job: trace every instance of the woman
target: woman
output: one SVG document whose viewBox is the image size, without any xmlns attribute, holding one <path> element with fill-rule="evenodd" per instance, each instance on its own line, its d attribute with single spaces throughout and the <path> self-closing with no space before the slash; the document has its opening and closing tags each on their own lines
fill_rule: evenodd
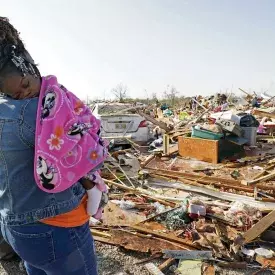
<svg viewBox="0 0 275 275">
<path fill-rule="evenodd" d="M 27 52 L 18 32 L 9 22 L 7 18 L 0 17 L 0 90 L 3 95 L 0 98 L 0 208 L 1 230 L 5 239 L 25 262 L 27 273 L 31 275 L 74 275 L 97 275 L 97 270 L 94 243 L 89 228 L 89 217 L 86 210 L 86 191 L 80 183 L 74 184 L 71 188 L 56 194 L 52 194 L 41 191 L 35 183 L 34 174 L 34 153 L 36 117 L 38 100 L 35 96 L 39 94 L 41 83 L 40 73 L 33 60 Z M 23 99 L 27 97 L 31 99 Z"/>
</svg>

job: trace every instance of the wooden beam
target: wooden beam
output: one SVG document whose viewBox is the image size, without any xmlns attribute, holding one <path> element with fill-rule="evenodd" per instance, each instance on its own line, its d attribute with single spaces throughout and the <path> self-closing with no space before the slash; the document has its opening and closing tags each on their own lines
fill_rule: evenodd
<svg viewBox="0 0 275 275">
<path fill-rule="evenodd" d="M 164 271 L 166 269 L 176 262 L 176 260 L 172 258 L 167 259 L 165 262 L 164 262 L 158 266 L 158 267 L 160 271 Z"/>
<path fill-rule="evenodd" d="M 227 184 L 240 185 L 241 185 L 241 181 L 231 179 L 215 177 L 211 176 L 201 175 L 193 173 L 182 172 L 162 169 L 152 168 L 148 168 L 145 170 L 157 172 L 161 172 L 166 174 L 166 176 L 175 175 L 181 177 L 185 177 L 191 179 L 198 180 L 198 179 L 207 181 L 210 183 L 215 182 L 219 182 Z"/>
<path fill-rule="evenodd" d="M 162 239 L 172 241 L 172 242 L 181 244 L 186 250 L 198 250 L 198 247 L 191 244 L 187 243 L 184 239 L 176 237 L 172 237 L 166 234 L 161 233 L 153 231 L 143 227 L 136 225 L 130 227 L 138 231 L 149 234 L 156 236 Z M 142 225 L 141 223 L 140 225 Z"/>
<path fill-rule="evenodd" d="M 147 156 L 144 161 L 141 162 L 141 167 L 144 168 L 155 158 L 155 155 L 153 154 L 148 156 Z"/>
<path fill-rule="evenodd" d="M 147 263 L 149 264 L 145 264 L 145 267 L 150 274 L 155 275 L 164 275 L 164 273 L 159 270 L 157 266 L 156 266 L 152 263 Z"/>
<path fill-rule="evenodd" d="M 155 125 L 159 126 L 159 127 L 167 132 L 171 131 L 172 130 L 172 126 L 170 129 L 167 125 L 167 124 L 161 121 L 159 121 L 149 115 L 146 114 L 140 111 L 138 111 L 138 114 L 143 117 L 147 120 L 154 124 Z"/>
<path fill-rule="evenodd" d="M 262 117 L 273 118 L 275 118 L 275 114 L 270 113 L 263 111 L 261 111 L 257 109 L 256 108 L 253 112 L 254 115 L 258 115 Z"/>
<path fill-rule="evenodd" d="M 176 204 L 172 202 L 168 202 L 164 200 L 157 198 L 156 198 L 145 193 L 140 190 L 126 186 L 123 185 L 103 178 L 104 182 L 105 182 L 110 185 L 113 185 L 123 190 L 125 190 L 135 194 L 138 194 L 143 196 L 154 201 L 156 201 L 162 204 L 167 206 L 174 207 L 176 206 Z"/>
<path fill-rule="evenodd" d="M 271 173 L 267 175 L 263 176 L 253 180 L 247 181 L 242 181 L 242 184 L 247 185 L 253 185 L 258 183 L 267 181 L 272 179 L 275 178 L 275 172 L 274 172 L 272 173 Z"/>
<path fill-rule="evenodd" d="M 235 185 L 230 184 L 226 184 L 218 182 L 211 182 L 203 180 L 198 179 L 198 180 L 192 178 L 175 176 L 173 175 L 168 176 L 172 179 L 174 179 L 183 182 L 183 183 L 192 185 L 197 186 L 203 186 L 200 184 L 207 185 L 213 185 L 216 187 L 223 187 L 227 189 L 232 189 L 247 192 L 252 193 L 254 192 L 254 188 L 252 187 L 246 186 L 248 187 Z M 166 176 L 166 174 L 164 173 L 158 172 L 154 172 L 156 173 L 151 175 L 157 175 Z"/>
<path fill-rule="evenodd" d="M 244 240 L 245 238 L 245 243 L 248 243 L 254 240 L 270 227 L 275 221 L 275 210 L 274 210 L 264 217 L 257 223 L 251 228 L 243 234 Z"/>
<path fill-rule="evenodd" d="M 173 178 L 173 176 L 177 176 L 179 178 L 184 178 L 186 179 L 195 181 L 199 183 L 208 184 L 212 184 L 219 183 L 234 187 L 237 186 L 241 187 L 242 186 L 242 182 L 238 180 L 229 179 L 225 178 L 221 178 L 212 176 L 201 175 L 192 173 L 183 172 L 167 170 L 162 169 L 150 168 L 145 168 L 150 172 L 154 172 L 152 173 L 158 175 L 162 176 L 164 175 L 167 177 Z M 263 190 L 274 190 L 275 192 L 275 186 L 268 186 L 260 184 L 256 184 L 256 188 Z M 244 191 L 249 190 L 245 188 L 251 188 L 252 191 L 252 187 L 245 187 Z"/>
</svg>

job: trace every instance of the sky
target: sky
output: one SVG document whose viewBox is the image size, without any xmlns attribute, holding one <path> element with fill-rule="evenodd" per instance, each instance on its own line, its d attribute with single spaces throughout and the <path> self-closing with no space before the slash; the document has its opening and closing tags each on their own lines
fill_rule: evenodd
<svg viewBox="0 0 275 275">
<path fill-rule="evenodd" d="M 39 66 L 42 75 L 54 74 L 62 84 L 81 98 L 100 99 L 114 97 L 111 91 L 117 84 L 122 83 L 128 87 L 128 96 L 149 98 L 155 93 L 160 97 L 168 85 L 173 86 L 184 96 L 212 94 L 221 91 L 230 91 L 237 92 L 238 88 L 259 93 L 268 90 L 268 94 L 275 95 L 275 0 L 48 0 L 44 1 L 30 0 L 0 0 L 1 16 L 9 17 L 12 24 L 19 30 L 27 48 Z"/>
</svg>

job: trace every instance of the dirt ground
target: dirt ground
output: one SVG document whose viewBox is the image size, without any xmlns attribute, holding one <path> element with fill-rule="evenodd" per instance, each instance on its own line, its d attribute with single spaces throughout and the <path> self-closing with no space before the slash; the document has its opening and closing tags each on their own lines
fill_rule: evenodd
<svg viewBox="0 0 275 275">
<path fill-rule="evenodd" d="M 126 251 L 122 249 L 112 246 L 107 245 L 100 243 L 96 243 L 97 248 L 99 271 L 99 275 L 150 275 L 145 269 L 143 264 L 137 264 L 140 260 L 146 259 L 147 255 Z M 0 262 L 0 275 L 26 275 L 18 258 L 14 260 L 9 262 Z M 251 269 L 236 271 L 237 270 L 219 269 L 217 267 L 216 275 L 249 275 L 253 274 L 256 270 Z M 170 275 L 174 274 L 173 270 L 164 271 L 165 275 Z M 271 272 L 263 272 L 258 274 L 264 275 L 271 274 Z"/>
</svg>

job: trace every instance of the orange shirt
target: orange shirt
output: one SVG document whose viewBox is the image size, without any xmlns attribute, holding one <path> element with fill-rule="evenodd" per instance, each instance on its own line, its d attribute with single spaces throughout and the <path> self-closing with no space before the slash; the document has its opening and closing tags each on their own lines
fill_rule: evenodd
<svg viewBox="0 0 275 275">
<path fill-rule="evenodd" d="M 87 213 L 87 195 L 85 195 L 82 199 L 80 205 L 73 210 L 67 213 L 61 214 L 57 216 L 41 220 L 40 222 L 50 225 L 60 227 L 76 227 L 84 225 L 85 223 L 89 221 L 89 216 Z"/>
</svg>

